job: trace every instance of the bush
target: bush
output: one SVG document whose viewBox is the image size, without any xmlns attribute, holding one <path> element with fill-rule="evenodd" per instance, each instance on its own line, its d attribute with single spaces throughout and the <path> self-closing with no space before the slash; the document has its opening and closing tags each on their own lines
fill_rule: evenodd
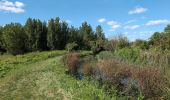
<svg viewBox="0 0 170 100">
<path fill-rule="evenodd" d="M 140 55 L 140 50 L 136 48 L 137 49 L 129 48 L 122 48 L 124 49 L 120 49 L 116 50 L 114 54 L 120 59 L 129 61 L 135 63 L 138 59 L 138 58 Z"/>
<path fill-rule="evenodd" d="M 62 60 L 65 66 L 69 67 L 68 68 L 69 73 L 74 74 L 72 75 L 76 75 L 78 72 L 79 63 L 80 59 L 80 53 L 72 53 L 65 55 L 62 59 Z"/>
<path fill-rule="evenodd" d="M 70 52 L 76 50 L 78 46 L 78 44 L 74 42 L 72 43 L 68 43 L 66 46 L 66 50 Z"/>
<path fill-rule="evenodd" d="M 118 89 L 118 94 L 121 95 L 126 95 L 128 96 L 137 98 L 138 94 L 139 96 L 141 92 L 142 93 L 146 99 L 160 99 L 163 95 L 165 92 L 165 88 L 167 87 L 166 83 L 166 79 L 165 76 L 161 70 L 162 69 L 150 67 L 142 67 L 124 64 L 120 62 L 118 62 L 114 60 L 102 60 L 97 64 L 96 69 L 96 74 L 95 72 L 96 77 L 102 85 L 103 84 L 107 84 L 107 91 L 111 94 L 112 94 L 111 91 L 113 91 L 108 89 L 116 86 L 117 91 Z"/>
<path fill-rule="evenodd" d="M 165 85 L 166 81 L 166 80 L 162 71 L 158 68 L 149 67 L 147 68 L 139 68 L 134 71 L 134 79 L 135 77 L 137 81 L 138 80 L 140 88 L 141 93 L 142 92 L 146 99 L 150 99 L 154 100 L 157 99 L 155 100 L 161 99 L 164 93 L 165 93 L 166 83 Z"/>
</svg>

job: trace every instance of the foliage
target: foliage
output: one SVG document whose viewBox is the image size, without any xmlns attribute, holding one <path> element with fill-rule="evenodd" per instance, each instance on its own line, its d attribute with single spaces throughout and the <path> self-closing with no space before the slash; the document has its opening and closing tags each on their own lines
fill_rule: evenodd
<svg viewBox="0 0 170 100">
<path fill-rule="evenodd" d="M 22 26 L 20 24 L 16 23 L 10 23 L 12 24 L 7 24 L 4 28 L 3 33 L 3 37 L 5 45 L 6 48 L 8 52 L 14 55 L 21 54 L 25 53 L 27 50 L 27 45 L 26 47 L 27 43 L 27 37 Z"/>
<path fill-rule="evenodd" d="M 105 36 L 103 32 L 102 28 L 99 24 L 96 28 L 96 33 L 95 33 L 97 37 L 97 39 L 105 40 Z"/>
<path fill-rule="evenodd" d="M 66 46 L 66 50 L 70 52 L 76 50 L 77 46 L 78 47 L 77 43 L 73 42 L 74 43 L 68 43 Z"/>
<path fill-rule="evenodd" d="M 132 44 L 132 47 L 136 48 L 136 47 L 142 50 L 146 50 L 149 49 L 149 43 L 147 41 L 138 39 Z"/>
</svg>

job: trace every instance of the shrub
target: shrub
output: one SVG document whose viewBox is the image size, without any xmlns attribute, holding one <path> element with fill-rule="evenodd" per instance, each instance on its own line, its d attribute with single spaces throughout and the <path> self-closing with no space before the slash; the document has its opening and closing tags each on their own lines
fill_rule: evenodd
<svg viewBox="0 0 170 100">
<path fill-rule="evenodd" d="M 142 92 L 146 99 L 153 99 L 153 100 L 157 99 L 161 99 L 162 96 L 165 90 L 166 86 L 166 80 L 164 76 L 164 75 L 159 68 L 148 67 L 146 68 L 138 68 L 138 69 L 134 71 L 134 75 L 135 75 L 134 77 L 138 80 L 140 88 L 141 93 Z"/>
<path fill-rule="evenodd" d="M 71 51 L 77 50 L 75 49 L 78 47 L 77 43 L 73 42 L 74 43 L 68 43 L 66 46 L 66 50 L 70 52 Z"/>
<path fill-rule="evenodd" d="M 74 75 L 78 73 L 78 69 L 79 65 L 78 64 L 80 60 L 81 56 L 80 58 L 80 53 L 70 53 L 66 55 L 62 58 L 62 60 L 65 66 L 69 67 L 68 68 L 69 73 L 74 74 Z"/>
<path fill-rule="evenodd" d="M 112 39 L 110 40 L 105 42 L 104 48 L 109 51 L 115 51 L 115 50 L 117 47 L 118 41 L 116 39 Z"/>
<path fill-rule="evenodd" d="M 83 74 L 86 75 L 90 76 L 94 75 L 94 69 L 91 63 L 84 63 L 83 66 Z"/>
<path fill-rule="evenodd" d="M 103 84 L 107 84 L 107 91 L 111 94 L 112 94 L 111 91 L 113 91 L 108 89 L 116 86 L 117 91 L 118 89 L 118 94 L 121 95 L 127 95 L 131 97 L 136 97 L 142 93 L 145 97 L 147 99 L 157 99 L 162 97 L 166 87 L 167 87 L 166 82 L 165 76 L 161 70 L 162 69 L 150 67 L 142 67 L 131 65 L 124 64 L 120 62 L 118 62 L 114 60 L 102 60 L 97 64 L 96 68 L 96 72 L 95 74 L 97 79 Z"/>
</svg>

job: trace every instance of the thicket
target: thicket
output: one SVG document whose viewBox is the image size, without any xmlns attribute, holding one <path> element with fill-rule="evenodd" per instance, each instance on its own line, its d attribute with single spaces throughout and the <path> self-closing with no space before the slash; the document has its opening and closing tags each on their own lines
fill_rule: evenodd
<svg viewBox="0 0 170 100">
<path fill-rule="evenodd" d="M 71 53 L 66 55 L 65 55 L 62 60 L 65 65 L 67 66 L 68 70 L 69 73 L 79 79 L 84 79 L 82 78 L 86 76 L 90 77 L 89 76 L 94 80 L 98 81 L 101 87 L 105 89 L 106 93 L 110 96 L 112 96 L 116 95 L 121 97 L 123 96 L 128 98 L 129 99 L 135 99 L 139 98 L 155 100 L 163 99 L 167 99 L 168 93 L 167 94 L 168 82 L 166 76 L 165 78 L 166 75 L 162 69 L 157 67 L 153 67 L 149 66 L 145 67 L 137 65 L 129 64 L 113 59 L 114 58 L 106 59 L 104 58 L 100 59 L 100 57 L 97 59 L 92 56 L 87 55 L 82 57 L 81 53 Z"/>
</svg>

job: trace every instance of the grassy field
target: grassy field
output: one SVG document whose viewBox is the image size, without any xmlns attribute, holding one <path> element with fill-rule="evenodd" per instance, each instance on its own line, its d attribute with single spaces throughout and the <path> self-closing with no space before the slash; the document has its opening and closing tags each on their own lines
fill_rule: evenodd
<svg viewBox="0 0 170 100">
<path fill-rule="evenodd" d="M 79 99 L 88 100 L 110 100 L 110 98 L 105 94 L 103 89 L 98 88 L 98 84 L 96 82 L 90 81 L 87 79 L 81 80 L 83 81 L 78 80 L 71 76 L 66 74 L 66 69 L 60 62 L 61 55 L 62 55 L 67 52 L 63 51 L 53 51 L 51 52 L 42 52 L 30 53 L 25 55 L 15 56 L 6 55 L 0 56 L 0 72 L 1 76 L 0 81 L 0 100 L 28 100 L 32 99 L 45 100 L 81 100 Z"/>
</svg>

